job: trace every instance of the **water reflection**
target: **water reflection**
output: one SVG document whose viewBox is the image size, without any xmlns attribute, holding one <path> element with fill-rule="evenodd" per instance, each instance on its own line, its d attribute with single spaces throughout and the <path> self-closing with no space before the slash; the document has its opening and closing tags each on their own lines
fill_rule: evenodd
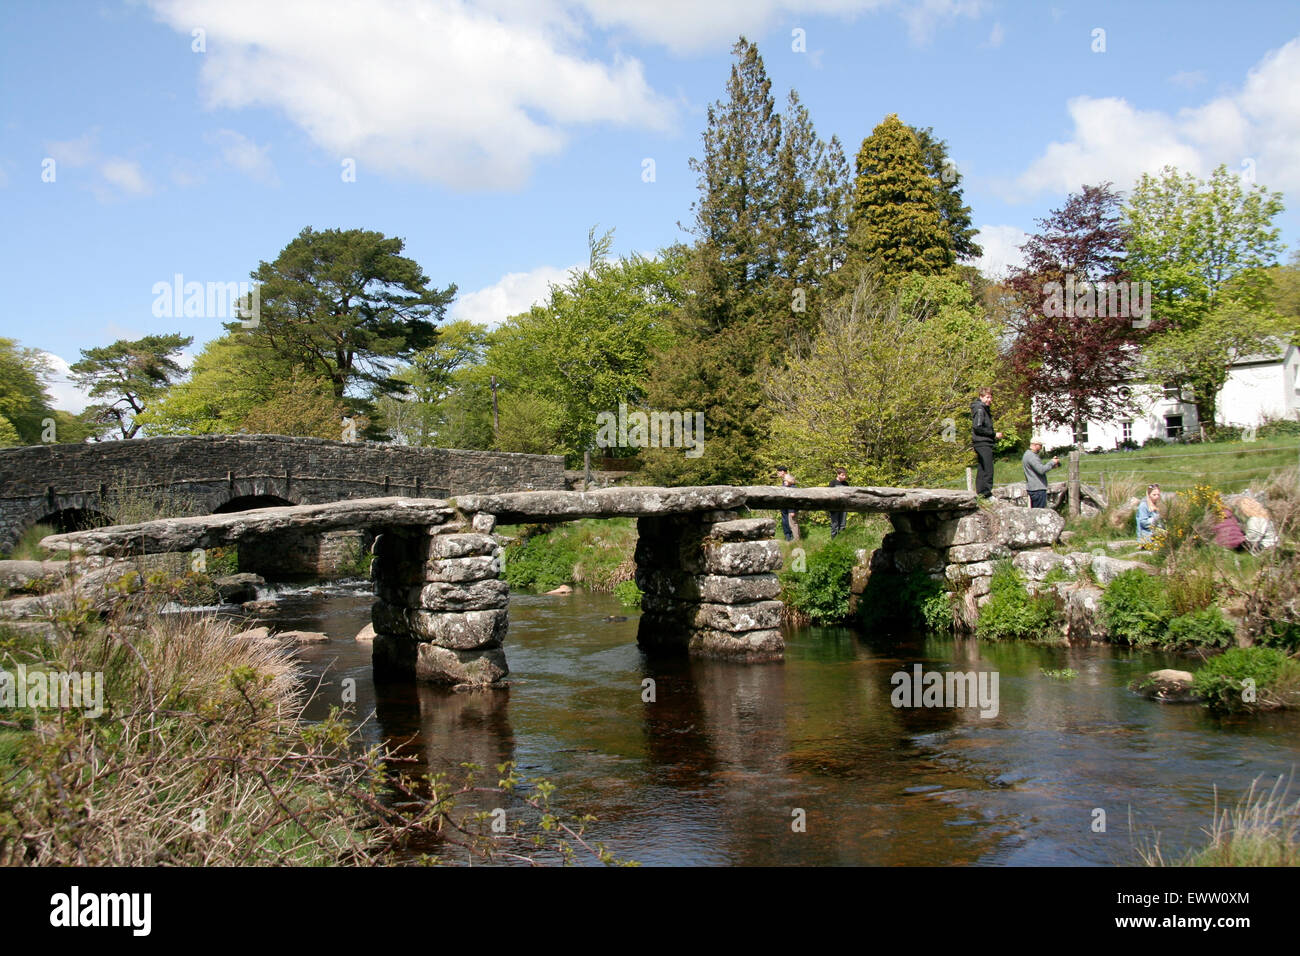
<svg viewBox="0 0 1300 956">
<path fill-rule="evenodd" d="M 1196 707 L 1155 704 L 1126 691 L 1127 683 L 1149 670 L 1181 663 L 1169 656 L 1108 648 L 1080 649 L 918 638 L 892 639 L 845 629 L 806 629 L 788 634 L 786 663 L 755 665 L 646 655 L 636 646 L 637 620 L 608 620 L 623 613 L 607 595 L 514 596 L 508 650 L 514 684 L 508 692 L 457 693 L 407 684 L 374 686 L 369 670 L 369 647 L 351 640 L 368 617 L 369 596 L 359 591 L 283 598 L 277 625 L 322 630 L 335 639 L 297 652 L 322 683 L 320 714 L 352 678 L 365 740 L 399 745 L 433 771 L 516 760 L 524 774 L 545 776 L 558 785 L 556 804 L 600 819 L 590 832 L 620 855 L 649 863 L 762 864 L 1136 864 L 1135 838 L 1160 832 L 1165 853 L 1201 843 L 1215 803 L 1232 803 L 1258 773 L 1287 773 L 1300 757 L 1296 714 L 1222 722 Z M 981 718 L 977 708 L 898 708 L 891 705 L 892 675 L 919 663 L 926 671 L 997 671 L 999 696 L 997 717 Z M 1069 667 L 1079 675 L 1070 681 L 1051 680 L 1042 671 Z M 1106 833 L 1090 828 L 1098 807 L 1107 813 Z M 643 699 L 645 678 L 654 680 L 654 701 Z"/>
</svg>

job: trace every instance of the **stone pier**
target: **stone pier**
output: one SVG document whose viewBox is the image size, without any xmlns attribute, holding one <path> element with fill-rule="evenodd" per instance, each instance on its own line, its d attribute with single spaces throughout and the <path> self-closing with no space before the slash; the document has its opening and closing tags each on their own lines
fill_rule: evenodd
<svg viewBox="0 0 1300 956">
<path fill-rule="evenodd" d="M 638 642 L 644 649 L 682 648 L 694 655 L 755 662 L 782 660 L 785 643 L 779 628 L 781 618 L 780 583 L 774 571 L 781 567 L 782 557 L 775 539 L 775 520 L 768 518 L 746 518 L 733 511 L 714 511 L 691 514 L 639 518 L 636 554 L 636 583 L 643 593 Z"/>
<path fill-rule="evenodd" d="M 497 684 L 509 673 L 503 646 L 508 626 L 508 585 L 501 578 L 501 547 L 491 534 L 495 521 L 488 515 L 475 515 L 471 524 L 458 520 L 422 529 L 393 529 L 376 539 L 372 575 L 376 600 L 371 611 L 376 635 L 373 646 L 373 663 L 376 677 L 419 680 L 438 684 L 480 686 Z"/>
<path fill-rule="evenodd" d="M 869 559 L 874 586 L 882 586 L 877 576 L 902 575 L 920 572 L 945 581 L 946 588 L 955 595 L 954 622 L 959 631 L 973 631 L 980 609 L 988 601 L 995 562 L 1019 552 L 1048 547 L 1057 540 L 1064 525 L 1062 516 L 1048 509 L 1031 509 L 999 504 L 967 512 L 941 511 L 890 514 L 892 529 Z"/>
</svg>

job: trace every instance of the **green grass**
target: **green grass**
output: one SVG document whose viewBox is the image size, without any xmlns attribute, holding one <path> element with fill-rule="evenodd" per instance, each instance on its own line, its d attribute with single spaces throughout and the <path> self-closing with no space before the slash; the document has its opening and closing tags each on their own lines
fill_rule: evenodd
<svg viewBox="0 0 1300 956">
<path fill-rule="evenodd" d="M 45 537 L 56 533 L 56 529 L 52 525 L 44 524 L 36 524 L 26 530 L 8 554 L 2 557 L 12 560 L 30 560 L 34 561 L 67 559 L 67 552 L 52 554 L 40 547 L 39 542 Z"/>
<path fill-rule="evenodd" d="M 1148 447 L 1132 451 L 1083 454 L 1080 461 L 1080 478 L 1085 483 L 1099 485 L 1104 474 L 1107 484 L 1117 479 L 1143 486 L 1154 481 L 1167 491 L 1183 490 L 1199 483 L 1209 484 L 1225 492 L 1242 491 L 1253 482 L 1262 481 L 1274 473 L 1296 465 L 1300 452 L 1300 442 L 1278 440 L 1261 440 L 1251 443 L 1238 441 Z M 1024 481 L 1024 471 L 1018 454 L 1012 458 L 995 461 L 994 483 L 999 485 Z M 1051 481 L 1065 480 L 1069 461 L 1062 455 L 1061 466 L 1048 474 Z"/>
<path fill-rule="evenodd" d="M 564 584 L 579 584 L 592 591 L 612 591 L 618 583 L 632 579 L 634 550 L 637 536 L 635 520 L 630 518 L 587 519 L 559 524 L 541 531 L 534 526 L 500 526 L 497 533 L 525 539 L 506 548 L 504 574 L 512 589 L 532 591 L 547 591 Z"/>
</svg>

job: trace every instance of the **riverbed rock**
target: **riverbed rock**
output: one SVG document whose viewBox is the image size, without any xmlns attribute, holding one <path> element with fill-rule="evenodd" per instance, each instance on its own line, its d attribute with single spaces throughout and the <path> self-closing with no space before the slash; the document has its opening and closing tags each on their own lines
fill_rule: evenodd
<svg viewBox="0 0 1300 956">
<path fill-rule="evenodd" d="M 213 582 L 223 604 L 241 604 L 257 599 L 259 588 L 266 587 L 266 581 L 260 575 L 245 572 L 213 578 Z"/>
<path fill-rule="evenodd" d="M 1130 560 L 1124 560 L 1104 555 L 1094 555 L 1090 564 L 1094 578 L 1099 584 L 1106 585 L 1110 583 L 1121 574 L 1130 570 L 1139 570 L 1149 574 L 1156 574 L 1155 568 L 1142 562 Z"/>
<path fill-rule="evenodd" d="M 547 595 L 555 595 L 560 596 L 572 594 L 574 591 L 573 587 L 567 584 L 564 584 L 543 593 Z"/>
<path fill-rule="evenodd" d="M 1193 702 L 1198 699 L 1191 689 L 1195 676 L 1190 672 L 1173 669 L 1162 669 L 1148 673 L 1145 678 L 1133 683 L 1131 689 L 1150 699 L 1173 703 L 1184 703 Z"/>
<path fill-rule="evenodd" d="M 327 635 L 321 632 L 297 630 L 278 631 L 273 635 L 276 639 L 283 642 L 302 645 L 327 643 L 330 639 Z"/>
<path fill-rule="evenodd" d="M 232 638 L 238 640 L 261 641 L 269 639 L 272 633 L 269 627 L 261 626 L 240 631 L 232 635 Z"/>
<path fill-rule="evenodd" d="M 354 639 L 358 642 L 365 643 L 370 643 L 374 641 L 376 635 L 376 631 L 373 622 L 366 625 L 358 632 Z"/>
<path fill-rule="evenodd" d="M 257 600 L 244 602 L 241 606 L 242 610 L 251 614 L 262 614 L 274 612 L 277 606 L 275 600 L 271 599 L 261 599 Z"/>
</svg>

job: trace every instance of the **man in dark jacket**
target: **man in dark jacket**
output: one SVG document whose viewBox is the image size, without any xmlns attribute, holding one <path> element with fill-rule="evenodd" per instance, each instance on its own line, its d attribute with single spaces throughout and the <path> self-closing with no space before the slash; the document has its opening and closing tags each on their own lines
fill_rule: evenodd
<svg viewBox="0 0 1300 956">
<path fill-rule="evenodd" d="M 839 532 L 844 530 L 846 523 L 846 513 L 842 511 L 832 511 L 828 512 L 830 520 L 830 534 L 833 540 Z M 848 485 L 846 468 L 841 467 L 836 469 L 836 477 L 829 482 L 829 487 L 846 486 Z"/>
<path fill-rule="evenodd" d="M 972 441 L 977 460 L 976 494 L 981 497 L 990 498 L 992 494 L 993 476 L 993 452 L 995 440 L 1002 438 L 1002 433 L 995 431 L 993 415 L 991 411 L 992 391 L 989 386 L 980 388 L 977 399 L 972 402 Z"/>
</svg>

